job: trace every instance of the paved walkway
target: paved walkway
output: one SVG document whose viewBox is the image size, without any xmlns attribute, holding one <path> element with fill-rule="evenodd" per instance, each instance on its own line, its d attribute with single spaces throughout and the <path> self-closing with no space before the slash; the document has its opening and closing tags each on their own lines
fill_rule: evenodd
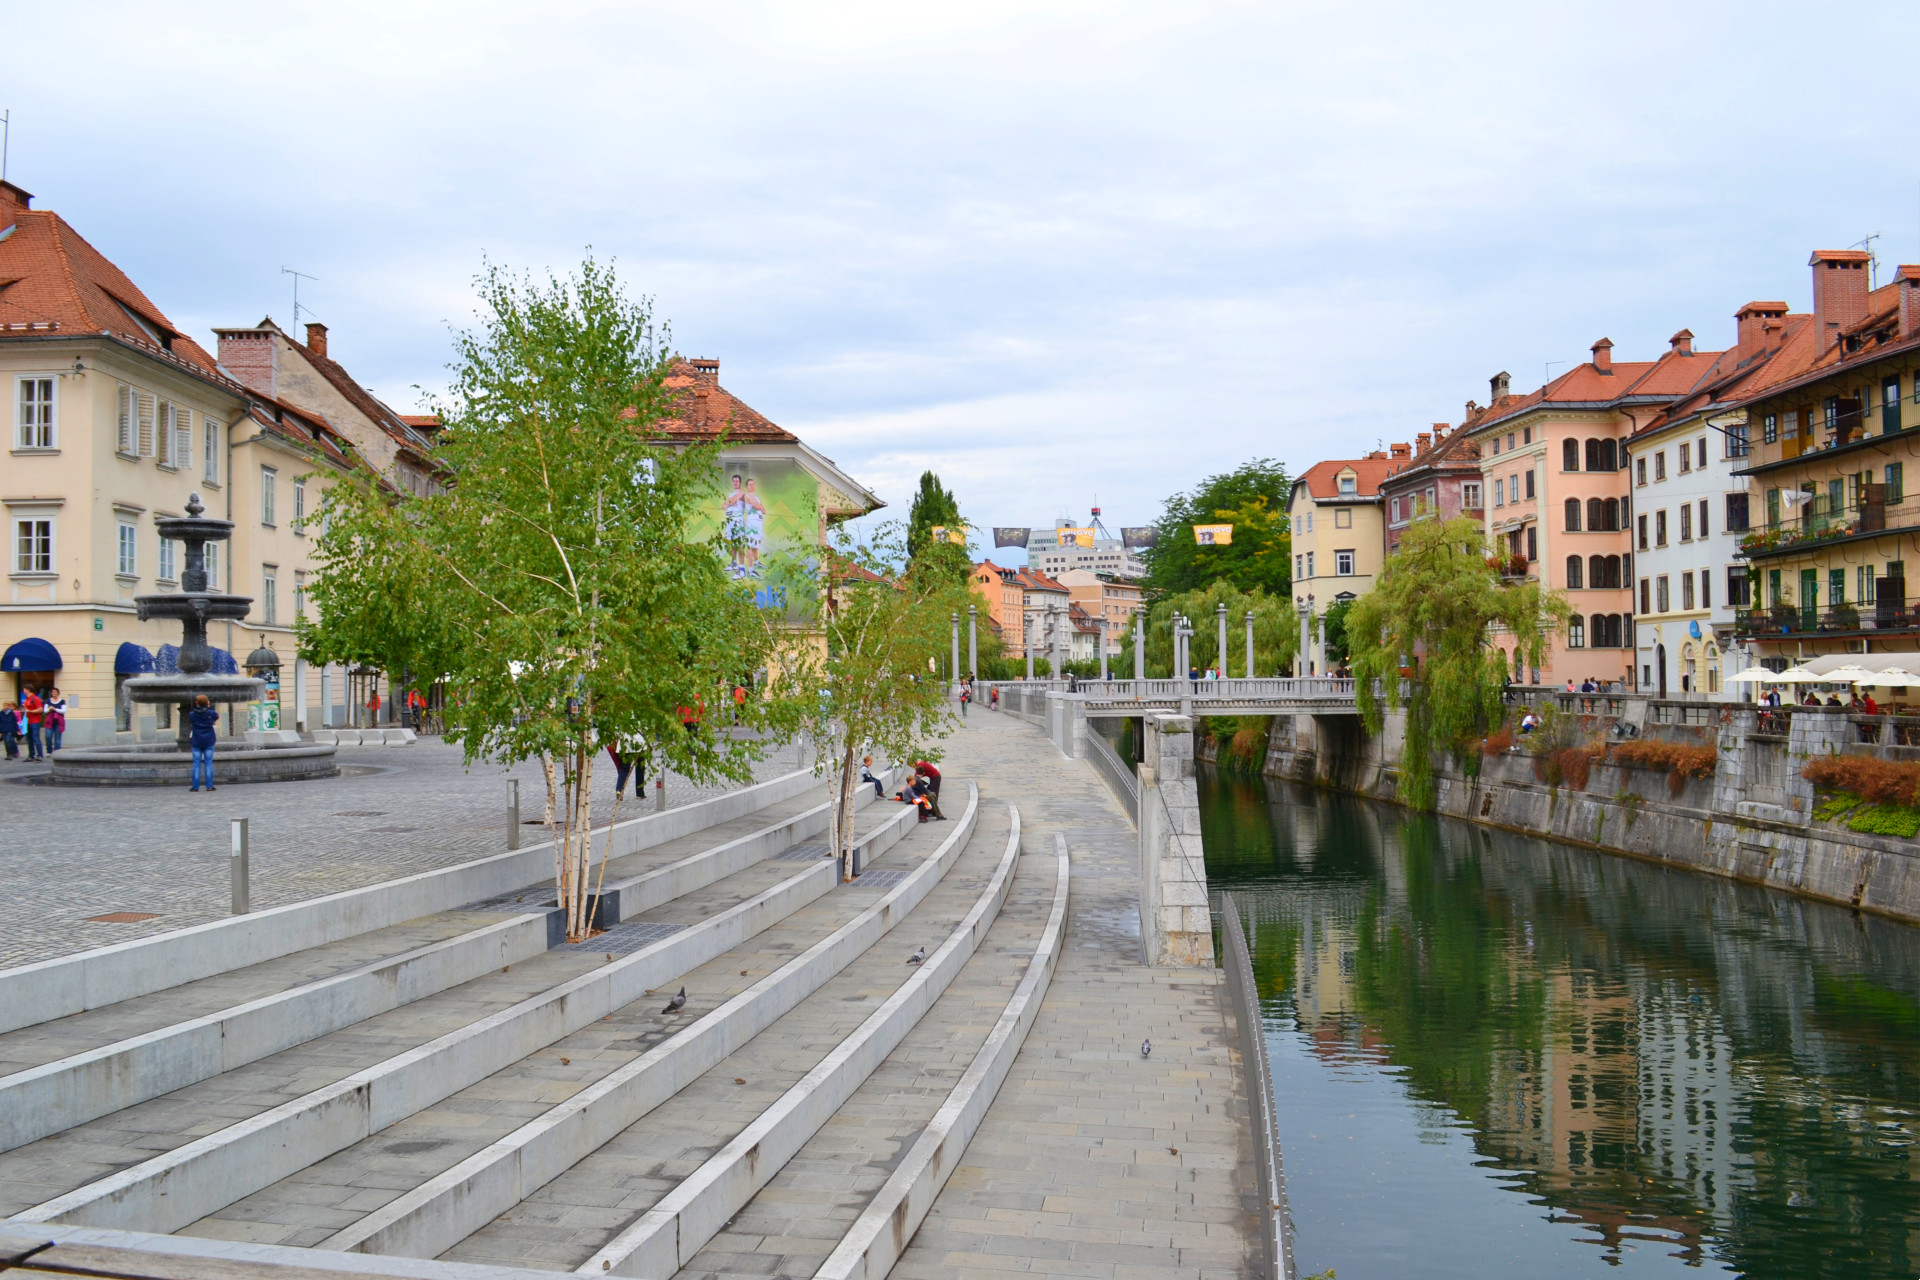
<svg viewBox="0 0 1920 1280">
<path fill-rule="evenodd" d="M 238 785 L 196 795 L 183 788 L 69 788 L 44 785 L 45 766 L 0 761 L 0 962 L 0 969 L 192 925 L 229 913 L 229 818 L 248 817 L 252 903 L 257 909 L 299 901 L 505 851 L 506 778 L 520 779 L 522 819 L 539 819 L 544 805 L 544 782 L 539 764 L 463 766 L 460 749 L 430 738 L 404 748 L 342 748 L 338 756 L 345 776 L 319 781 Z M 603 823 L 611 810 L 614 772 L 603 759 L 595 770 L 594 818 Z M 731 785 L 699 786 L 669 774 L 668 803 L 673 807 L 715 794 Z M 786 746 L 758 766 L 758 778 L 798 768 L 797 749 Z M 157 913 L 157 919 L 131 923 L 93 923 L 87 917 L 117 912 Z M 543 827 L 525 826 L 524 843 L 545 840 Z M 643 812 L 629 794 L 622 806 L 622 818 Z"/>
<path fill-rule="evenodd" d="M 893 1274 L 896 1280 L 941 1280 L 1021 1274 L 1139 1279 L 1241 1276 L 1259 1237 L 1242 1195 L 1252 1184 L 1253 1158 L 1238 1058 L 1225 1012 L 1225 980 L 1218 970 L 1148 968 L 1140 962 L 1135 830 L 1089 762 L 1065 760 L 1041 731 L 1003 714 L 975 712 L 947 743 L 950 773 L 981 780 L 982 799 L 1019 804 L 1026 850 L 1050 849 L 1056 831 L 1066 835 L 1073 863 L 1068 946 L 1026 1043 L 980 1130 Z M 1152 1058 L 1142 1060 L 1138 1045 L 1150 1035 Z"/>
</svg>

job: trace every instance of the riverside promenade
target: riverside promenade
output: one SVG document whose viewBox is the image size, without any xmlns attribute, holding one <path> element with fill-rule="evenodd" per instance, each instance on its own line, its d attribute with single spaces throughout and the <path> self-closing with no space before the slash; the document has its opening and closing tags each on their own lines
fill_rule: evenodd
<svg viewBox="0 0 1920 1280">
<path fill-rule="evenodd" d="M 945 743 L 944 773 L 980 779 L 982 797 L 1020 805 L 1027 849 L 1065 836 L 1074 874 L 1066 948 L 1032 1032 L 964 1157 L 892 1275 L 915 1280 L 1017 1274 L 1145 1280 L 1249 1275 L 1259 1236 L 1246 1196 L 1255 1183 L 1247 1105 L 1221 970 L 1150 967 L 1141 962 L 1136 830 L 1090 762 L 1065 758 L 1040 729 L 978 707 Z M 1138 1047 L 1149 1036 L 1155 1048 L 1144 1061 Z"/>
</svg>

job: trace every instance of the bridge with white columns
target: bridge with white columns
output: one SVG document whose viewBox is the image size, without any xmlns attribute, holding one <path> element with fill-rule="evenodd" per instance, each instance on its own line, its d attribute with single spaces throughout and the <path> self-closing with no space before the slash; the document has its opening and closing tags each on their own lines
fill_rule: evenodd
<svg viewBox="0 0 1920 1280">
<path fill-rule="evenodd" d="M 1197 716 L 1280 715 L 1357 716 L 1354 680 L 1329 677 L 1274 677 L 1221 679 L 1047 680 L 983 682 L 976 685 L 975 701 L 984 707 L 992 705 L 997 691 L 999 708 L 1043 727 L 1064 753 L 1078 758 L 1088 754 L 1087 721 L 1091 719 L 1146 716 L 1157 713 Z"/>
</svg>

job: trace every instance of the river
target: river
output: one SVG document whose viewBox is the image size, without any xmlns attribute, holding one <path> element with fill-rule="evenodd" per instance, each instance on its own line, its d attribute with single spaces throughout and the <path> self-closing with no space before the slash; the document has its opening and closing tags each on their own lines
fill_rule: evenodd
<svg viewBox="0 0 1920 1280">
<path fill-rule="evenodd" d="M 1200 796 L 1209 883 L 1234 892 L 1248 930 L 1275 1076 L 1283 1154 L 1301 1276 L 1336 1268 L 1340 1280 L 1594 1276 L 1915 1277 L 1920 1256 L 1920 1180 L 1912 1158 L 1920 1128 L 1920 929 L 1756 888 L 1291 785 L 1202 774 Z"/>
</svg>

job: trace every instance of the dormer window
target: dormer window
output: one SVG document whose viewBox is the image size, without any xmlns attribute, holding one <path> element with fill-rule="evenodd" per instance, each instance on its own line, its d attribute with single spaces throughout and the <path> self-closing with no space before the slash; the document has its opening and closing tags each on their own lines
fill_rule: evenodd
<svg viewBox="0 0 1920 1280">
<path fill-rule="evenodd" d="M 1355 473 L 1349 472 L 1342 472 L 1338 478 L 1338 491 L 1341 496 L 1355 496 L 1357 492 L 1357 477 Z"/>
</svg>

